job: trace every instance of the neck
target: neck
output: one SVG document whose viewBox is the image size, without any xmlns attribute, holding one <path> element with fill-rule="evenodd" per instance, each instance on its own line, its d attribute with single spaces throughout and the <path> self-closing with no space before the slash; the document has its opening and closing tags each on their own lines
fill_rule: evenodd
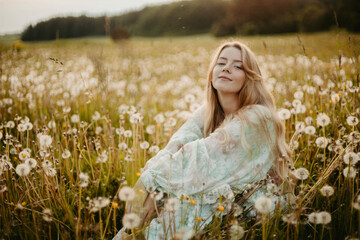
<svg viewBox="0 0 360 240">
<path fill-rule="evenodd" d="M 240 102 L 239 104 L 238 94 L 220 93 L 218 90 L 218 98 L 221 106 L 226 116 L 235 112 L 240 108 Z"/>
</svg>

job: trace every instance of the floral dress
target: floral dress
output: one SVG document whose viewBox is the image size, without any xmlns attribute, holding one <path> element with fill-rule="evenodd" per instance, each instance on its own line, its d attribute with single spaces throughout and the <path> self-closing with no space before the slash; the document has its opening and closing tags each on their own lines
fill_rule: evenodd
<svg viewBox="0 0 360 240">
<path fill-rule="evenodd" d="M 171 208 L 166 206 L 159 216 L 153 219 L 145 231 L 145 239 L 171 239 L 171 231 L 181 231 L 185 229 L 203 229 L 205 225 L 210 223 L 214 212 L 219 207 L 219 198 L 233 200 L 238 191 L 243 191 L 254 183 L 258 183 L 265 179 L 275 159 L 273 152 L 275 144 L 275 131 L 270 111 L 262 105 L 251 105 L 245 111 L 249 122 L 244 121 L 234 118 L 228 121 L 220 128 L 204 138 L 202 133 L 203 127 L 203 106 L 198 109 L 171 138 L 167 146 L 146 163 L 146 169 L 139 178 L 149 192 L 160 191 L 167 193 L 169 198 L 181 199 L 175 207 Z M 257 197 L 265 194 L 268 189 L 264 186 L 254 192 L 241 207 L 245 208 L 251 206 Z M 258 127 L 264 123 L 269 133 L 265 134 L 263 129 Z M 224 215 L 227 212 L 225 208 Z"/>
</svg>

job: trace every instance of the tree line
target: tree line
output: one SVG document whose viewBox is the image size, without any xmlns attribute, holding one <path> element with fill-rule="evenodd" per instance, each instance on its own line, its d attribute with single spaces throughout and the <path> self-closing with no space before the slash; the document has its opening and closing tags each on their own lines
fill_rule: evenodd
<svg viewBox="0 0 360 240">
<path fill-rule="evenodd" d="M 117 16 L 88 17 L 84 15 L 79 17 L 59 17 L 28 26 L 22 34 L 21 39 L 25 41 L 46 40 L 52 40 L 58 38 L 73 38 L 87 36 L 102 36 L 121 31 L 122 35 L 131 36 L 169 36 L 211 33 L 216 36 L 223 36 L 237 34 L 249 35 L 256 34 L 266 34 L 300 32 L 309 32 L 329 30 L 335 26 L 354 32 L 360 32 L 360 0 L 354 0 L 236 0 L 190 0 L 185 1 L 177 1 L 172 3 L 155 6 L 149 6 L 137 11 L 133 11 Z"/>
</svg>

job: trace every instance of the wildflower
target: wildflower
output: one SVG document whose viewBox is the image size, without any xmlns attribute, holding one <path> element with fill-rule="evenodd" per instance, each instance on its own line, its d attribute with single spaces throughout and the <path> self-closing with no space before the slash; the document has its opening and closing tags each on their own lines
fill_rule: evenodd
<svg viewBox="0 0 360 240">
<path fill-rule="evenodd" d="M 120 143 L 118 145 L 119 150 L 126 150 L 128 147 L 126 143 L 124 142 Z"/>
<path fill-rule="evenodd" d="M 234 210 L 234 216 L 236 217 L 240 216 L 243 212 L 243 208 L 241 207 L 237 204 L 235 204 L 233 208 Z"/>
<path fill-rule="evenodd" d="M 305 119 L 305 123 L 308 125 L 312 124 L 313 120 L 312 117 L 306 117 Z M 311 114 L 311 113 L 310 112 L 310 114 Z"/>
<path fill-rule="evenodd" d="M 336 93 L 335 93 L 331 95 L 331 99 L 333 103 L 337 103 L 340 99 L 339 95 Z"/>
<path fill-rule="evenodd" d="M 314 135 L 316 131 L 314 126 L 306 126 L 304 132 L 309 135 Z"/>
<path fill-rule="evenodd" d="M 359 157 L 356 153 L 352 152 L 349 152 L 344 155 L 344 159 L 343 159 L 346 164 L 354 165 L 359 161 Z"/>
<path fill-rule="evenodd" d="M 158 113 L 160 114 L 157 114 L 154 118 L 155 121 L 159 124 L 163 123 L 165 120 L 165 118 L 163 114 L 162 113 Z"/>
<path fill-rule="evenodd" d="M 356 200 L 354 200 L 356 201 L 352 203 L 354 204 L 352 204 L 355 209 L 360 210 L 360 195 L 358 195 Z"/>
<path fill-rule="evenodd" d="M 321 194 L 326 197 L 328 197 L 334 194 L 334 188 L 328 185 L 323 186 L 320 190 Z"/>
<path fill-rule="evenodd" d="M 308 218 L 309 222 L 316 224 L 319 224 L 320 223 L 320 219 L 319 218 L 318 213 L 314 212 L 310 214 L 309 214 Z"/>
<path fill-rule="evenodd" d="M 221 212 L 223 212 L 225 210 L 224 206 L 220 205 L 221 206 L 218 206 L 217 210 Z"/>
<path fill-rule="evenodd" d="M 146 141 L 140 143 L 140 148 L 145 150 L 145 149 L 149 148 L 149 146 L 150 144 Z"/>
<path fill-rule="evenodd" d="M 5 126 L 7 128 L 14 128 L 15 127 L 15 123 L 12 121 L 8 121 Z"/>
<path fill-rule="evenodd" d="M 150 135 L 154 133 L 155 133 L 155 125 L 148 125 L 146 128 L 146 132 Z"/>
<path fill-rule="evenodd" d="M 95 112 L 92 116 L 92 120 L 95 121 L 99 120 L 101 117 L 100 113 L 96 111 Z"/>
<path fill-rule="evenodd" d="M 279 118 L 282 120 L 286 120 L 290 118 L 291 114 L 289 110 L 287 109 L 280 109 L 278 112 Z"/>
<path fill-rule="evenodd" d="M 154 145 L 150 147 L 149 150 L 150 153 L 156 153 L 160 151 L 158 150 L 160 150 L 158 146 Z"/>
<path fill-rule="evenodd" d="M 126 186 L 122 188 L 121 189 L 119 192 L 118 197 L 119 195 L 120 200 L 125 201 L 132 201 L 134 199 L 135 195 L 135 191 L 130 187 Z"/>
<path fill-rule="evenodd" d="M 26 131 L 30 131 L 33 127 L 33 126 L 31 122 L 27 122 L 29 123 L 25 123 Z"/>
<path fill-rule="evenodd" d="M 298 122 L 297 124 L 296 122 L 295 128 L 297 132 L 302 133 L 303 133 L 305 129 L 305 125 L 304 122 Z"/>
<path fill-rule="evenodd" d="M 140 113 L 133 113 L 135 114 L 131 114 L 129 120 L 132 124 L 137 124 L 141 122 L 142 122 L 143 116 L 142 117 Z"/>
<path fill-rule="evenodd" d="M 43 215 L 43 219 L 47 222 L 51 222 L 52 220 L 52 213 L 51 209 L 46 208 L 42 211 Z"/>
<path fill-rule="evenodd" d="M 244 227 L 241 227 L 237 222 L 231 226 L 230 229 L 230 234 L 231 240 L 237 240 L 243 238 L 245 232 L 243 228 Z"/>
<path fill-rule="evenodd" d="M 49 121 L 48 126 L 49 129 L 55 129 L 56 128 L 56 124 L 54 120 L 50 120 L 52 121 Z"/>
<path fill-rule="evenodd" d="M 104 150 L 101 155 L 97 158 L 97 162 L 100 162 L 105 163 L 108 159 L 108 154 L 106 150 Z"/>
<path fill-rule="evenodd" d="M 124 133 L 125 129 L 122 127 L 118 128 L 117 127 L 115 131 L 117 133 L 115 134 L 122 135 Z"/>
<path fill-rule="evenodd" d="M 124 133 L 124 137 L 128 138 L 132 137 L 132 131 L 130 130 L 126 130 Z"/>
<path fill-rule="evenodd" d="M 101 133 L 102 132 L 102 128 L 99 126 L 98 125 L 95 129 L 95 134 L 97 135 Z"/>
<path fill-rule="evenodd" d="M 328 144 L 328 139 L 324 137 L 320 137 L 316 139 L 315 142 L 319 148 L 325 148 Z"/>
<path fill-rule="evenodd" d="M 302 91 L 296 91 L 294 94 L 294 98 L 299 99 L 297 100 L 301 100 L 303 98 L 303 94 L 304 95 Z"/>
<path fill-rule="evenodd" d="M 19 132 L 23 132 L 26 131 L 26 126 L 23 124 L 18 124 L 17 128 Z"/>
<path fill-rule="evenodd" d="M 67 149 L 66 148 L 62 154 L 62 158 L 66 159 L 70 157 L 71 155 L 70 151 Z"/>
<path fill-rule="evenodd" d="M 19 155 L 19 159 L 21 160 L 25 160 L 29 158 L 30 157 L 30 153 L 27 151 L 24 150 L 20 152 Z"/>
<path fill-rule="evenodd" d="M 139 226 L 140 223 L 140 219 L 138 215 L 134 213 L 127 213 L 129 214 L 125 214 L 122 220 L 123 226 L 127 229 L 133 229 Z"/>
<path fill-rule="evenodd" d="M 132 154 L 127 154 L 124 159 L 125 161 L 130 162 L 134 161 L 134 160 L 131 155 Z"/>
<path fill-rule="evenodd" d="M 171 198 L 169 199 L 168 199 L 167 203 L 166 201 L 165 209 L 170 212 L 174 212 L 180 207 L 180 203 L 178 199 L 176 198 Z"/>
<path fill-rule="evenodd" d="M 118 207 L 118 203 L 116 202 L 112 202 L 112 208 L 116 209 Z"/>
<path fill-rule="evenodd" d="M 80 118 L 79 115 L 75 114 L 71 116 L 71 122 L 74 123 L 79 123 L 80 122 Z"/>
<path fill-rule="evenodd" d="M 353 178 L 355 177 L 357 173 L 355 169 L 352 167 L 346 167 L 343 171 L 344 176 L 347 178 Z"/>
<path fill-rule="evenodd" d="M 79 186 L 82 188 L 84 188 L 88 186 L 89 180 L 89 175 L 86 173 L 82 173 L 82 171 L 79 175 Z"/>
<path fill-rule="evenodd" d="M 52 142 L 52 140 L 51 136 L 47 135 L 41 135 L 40 138 L 40 148 L 46 148 L 50 146 Z"/>
<path fill-rule="evenodd" d="M 351 126 L 356 126 L 359 122 L 358 118 L 354 116 L 349 116 L 347 119 L 347 124 Z"/>
<path fill-rule="evenodd" d="M 260 196 L 262 197 L 257 198 L 255 202 L 254 206 L 256 210 L 263 214 L 268 214 L 270 212 L 272 205 L 272 200 L 268 197 L 264 196 Z"/>
<path fill-rule="evenodd" d="M 17 165 L 16 169 L 16 173 L 20 176 L 22 177 L 23 176 L 27 176 L 30 172 L 31 169 L 30 166 L 24 163 Z"/>
<path fill-rule="evenodd" d="M 321 211 L 323 212 L 318 213 L 318 215 L 320 223 L 325 225 L 331 222 L 331 214 L 325 211 Z"/>
<path fill-rule="evenodd" d="M 328 125 L 330 123 L 330 119 L 326 114 L 322 113 L 320 113 L 317 118 L 316 121 L 317 119 L 317 124 L 320 126 L 324 127 Z"/>
<path fill-rule="evenodd" d="M 56 175 L 56 172 L 55 168 L 50 168 L 52 167 L 48 168 L 45 168 L 44 170 L 46 175 L 50 177 L 52 177 Z"/>
<path fill-rule="evenodd" d="M 32 158 L 28 158 L 25 162 L 25 164 L 29 165 L 31 169 L 32 168 L 35 168 L 37 165 L 37 161 L 36 160 Z"/>
<path fill-rule="evenodd" d="M 300 180 L 304 180 L 308 178 L 309 176 L 309 171 L 307 169 L 303 168 L 299 168 L 295 170 L 294 173 L 295 177 Z"/>
<path fill-rule="evenodd" d="M 102 197 L 98 197 L 98 198 L 90 200 L 89 202 L 90 212 L 96 212 L 105 207 L 110 203 L 110 200 L 108 198 Z"/>
<path fill-rule="evenodd" d="M 16 208 L 20 210 L 23 210 L 25 208 L 21 205 L 23 204 L 17 203 Z"/>
<path fill-rule="evenodd" d="M 48 160 L 44 160 L 42 163 L 42 166 L 45 170 L 47 168 L 51 168 L 53 165 L 53 163 Z"/>
</svg>

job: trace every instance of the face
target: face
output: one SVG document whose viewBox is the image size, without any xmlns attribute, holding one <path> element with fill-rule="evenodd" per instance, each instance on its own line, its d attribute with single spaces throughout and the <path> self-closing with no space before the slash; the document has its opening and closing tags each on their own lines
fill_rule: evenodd
<svg viewBox="0 0 360 240">
<path fill-rule="evenodd" d="M 218 92 L 226 94 L 227 93 L 238 93 L 241 89 L 245 81 L 246 77 L 245 71 L 243 69 L 243 64 L 241 60 L 242 58 L 241 52 L 238 48 L 234 47 L 228 47 L 223 49 L 219 57 L 213 70 L 212 85 Z"/>
</svg>

